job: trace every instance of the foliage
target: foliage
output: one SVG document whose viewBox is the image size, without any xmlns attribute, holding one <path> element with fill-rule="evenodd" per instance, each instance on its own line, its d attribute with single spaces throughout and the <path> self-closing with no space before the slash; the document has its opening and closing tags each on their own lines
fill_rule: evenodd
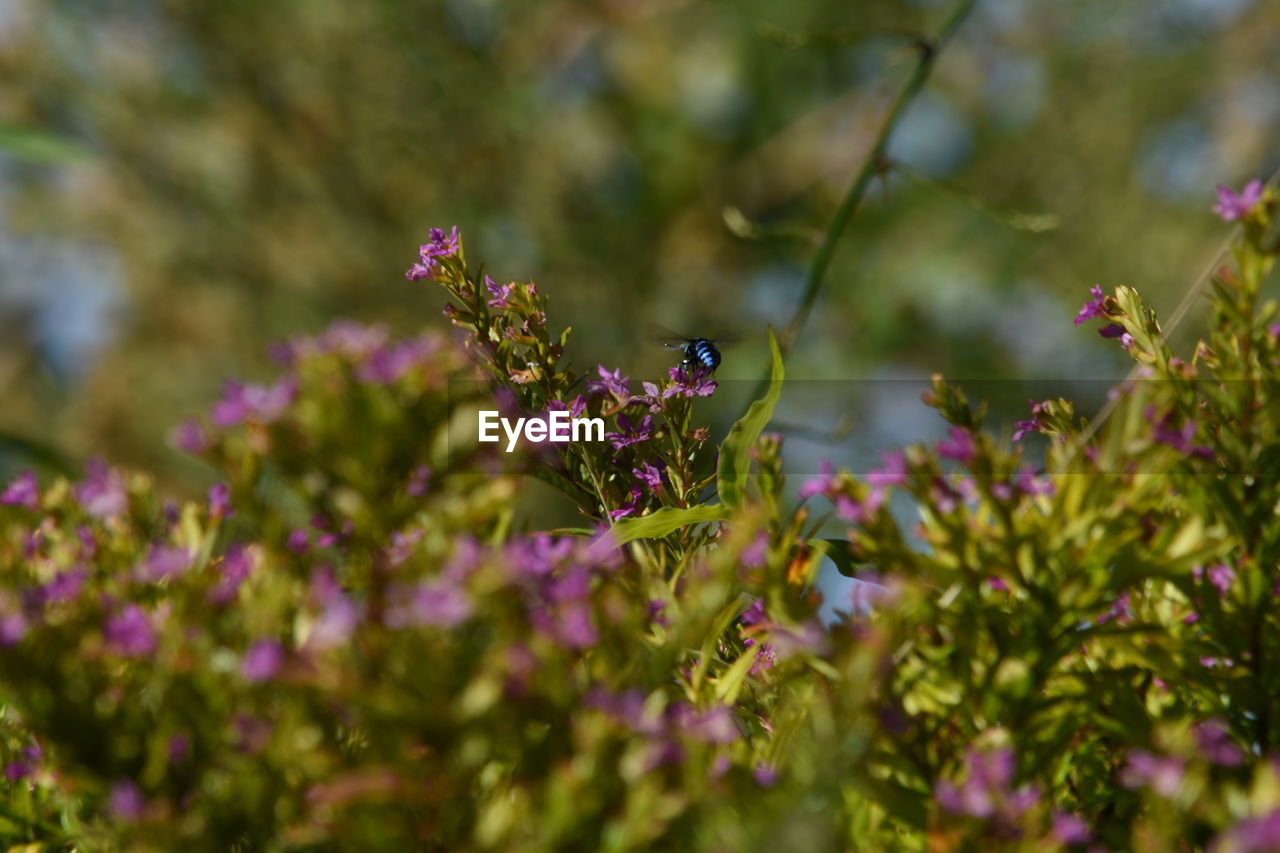
<svg viewBox="0 0 1280 853">
<path fill-rule="evenodd" d="M 32 464 L 56 472 L 30 443 L 54 444 L 78 468 L 91 453 L 148 470 L 165 489 L 191 497 L 208 487 L 201 470 L 155 439 L 184 413 L 205 404 L 226 376 L 260 373 L 266 342 L 346 316 L 412 334 L 438 306 L 388 283 L 425 221 L 457 222 L 495 276 L 533 276 L 556 287 L 556 322 L 575 326 L 577 363 L 637 364 L 645 319 L 702 334 L 777 325 L 782 336 L 820 240 L 923 53 L 961 0 L 544 3 L 527 0 L 379 0 L 373 3 L 138 0 L 10 0 L 0 6 L 0 205 L 0 479 Z M 980 3 L 939 51 L 928 83 L 903 116 L 829 267 L 819 303 L 790 356 L 793 374 L 840 380 L 920 371 L 1003 380 L 1065 372 L 1108 376 L 1121 359 L 1051 321 L 1099 273 L 1140 284 L 1153 305 L 1172 298 L 1220 239 L 1198 202 L 1215 178 L 1238 179 L 1272 161 L 1280 117 L 1265 94 L 1276 75 L 1280 5 L 1252 0 L 1026 1 Z M 865 435 L 894 429 L 860 382 L 839 405 L 856 413 Z M 768 356 L 758 335 L 723 369 L 726 378 L 754 380 Z M 704 421 L 725 429 L 737 406 L 715 402 Z"/>
<path fill-rule="evenodd" d="M 549 331 L 546 296 L 531 282 L 500 284 L 468 267 L 459 234 L 434 229 L 408 276 L 444 288 L 458 345 L 436 332 L 394 341 L 383 328 L 344 323 L 276 349 L 281 375 L 269 385 L 231 385 L 206 417 L 180 425 L 174 440 L 222 472 L 206 500 L 176 505 L 157 495 L 147 477 L 95 463 L 80 482 L 19 476 L 0 496 L 0 625 L 4 771 L 0 839 L 50 849 L 800 849 L 1274 849 L 1280 841 L 1279 689 L 1269 674 L 1280 648 L 1277 590 L 1280 309 L 1260 291 L 1274 260 L 1274 190 L 1226 196 L 1219 213 L 1244 224 L 1232 267 L 1214 275 L 1210 331 L 1188 361 L 1173 355 L 1155 315 L 1131 288 L 1095 289 L 1076 321 L 1099 318 L 1142 370 L 1118 390 L 1115 414 L 1094 434 L 1066 400 L 1038 402 L 1019 432 L 1049 436 L 1044 470 L 983 428 L 981 412 L 939 379 L 926 399 L 953 427 L 943 443 L 889 450 L 865 478 L 828 469 L 788 504 L 780 438 L 764 431 L 784 378 L 777 356 L 770 389 L 713 453 L 708 429 L 697 425 L 697 401 L 717 391 L 711 375 L 678 369 L 637 389 L 616 369 L 580 376 L 562 364 L 569 336 Z M 606 441 L 527 447 L 518 459 L 459 436 L 493 398 L 507 413 L 543 416 L 555 408 L 607 420 Z M 583 529 L 521 533 L 510 509 L 520 468 L 566 492 L 585 518 Z M 814 580 L 824 553 L 865 581 L 834 623 L 820 623 Z M 848 526 L 847 541 L 818 538 L 832 519 Z"/>
</svg>

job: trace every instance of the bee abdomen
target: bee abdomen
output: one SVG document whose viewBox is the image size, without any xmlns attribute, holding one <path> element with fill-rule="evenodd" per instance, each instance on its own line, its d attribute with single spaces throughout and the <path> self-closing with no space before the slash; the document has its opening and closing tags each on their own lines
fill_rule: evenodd
<svg viewBox="0 0 1280 853">
<path fill-rule="evenodd" d="M 721 357 L 719 352 L 712 342 L 706 339 L 698 338 L 689 343 L 689 358 L 698 365 L 709 370 L 715 370 L 721 362 Z"/>
</svg>

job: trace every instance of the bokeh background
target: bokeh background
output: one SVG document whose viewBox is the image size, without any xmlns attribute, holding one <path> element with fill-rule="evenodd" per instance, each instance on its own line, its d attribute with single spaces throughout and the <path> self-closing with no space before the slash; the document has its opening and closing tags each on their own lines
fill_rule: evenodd
<svg viewBox="0 0 1280 853">
<path fill-rule="evenodd" d="M 532 278 L 552 297 L 553 323 L 575 328 L 569 359 L 580 369 L 604 362 L 636 377 L 657 374 L 671 356 L 643 340 L 650 321 L 699 335 L 732 331 L 743 341 L 724 355 L 725 402 L 707 412 L 723 428 L 765 365 L 765 325 L 786 321 L 798 301 L 807 261 L 917 56 L 912 38 L 935 33 L 951 7 L 939 2 L 805 0 L 724 2 L 520 0 L 0 0 L 0 476 L 22 467 L 78 469 L 89 454 L 150 469 L 178 494 L 206 486 L 208 473 L 167 444 L 168 431 L 185 415 L 206 410 L 229 377 L 267 377 L 269 341 L 319 330 L 339 316 L 386 323 L 402 333 L 444 323 L 438 293 L 402 278 L 429 226 L 459 224 L 471 259 L 499 278 Z M 1121 375 L 1126 362 L 1114 343 L 1070 322 L 1091 284 L 1132 284 L 1167 315 L 1224 240 L 1227 228 L 1209 213 L 1215 183 L 1236 185 L 1276 168 L 1280 109 L 1280 3 L 1248 0 L 979 0 L 891 141 L 894 169 L 874 186 L 844 237 L 814 312 L 787 365 L 798 382 L 783 417 L 797 471 L 824 457 L 843 463 L 918 430 L 939 430 L 914 381 L 934 373 L 1018 389 L 1020 380 L 1094 380 Z"/>
</svg>

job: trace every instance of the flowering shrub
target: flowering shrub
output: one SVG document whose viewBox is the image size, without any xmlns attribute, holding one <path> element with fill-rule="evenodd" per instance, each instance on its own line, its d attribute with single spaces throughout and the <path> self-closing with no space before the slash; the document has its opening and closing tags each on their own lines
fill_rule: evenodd
<svg viewBox="0 0 1280 853">
<path fill-rule="evenodd" d="M 94 462 L 78 484 L 20 475 L 0 493 L 0 755 L 4 768 L 0 840 L 50 849 L 123 850 L 444 849 L 1102 849 L 1256 851 L 1280 848 L 1280 717 L 1277 713 L 1280 414 L 1280 308 L 1260 293 L 1276 254 L 1274 192 L 1255 186 L 1222 193 L 1217 211 L 1243 225 L 1233 267 L 1214 276 L 1210 332 L 1187 361 L 1172 354 L 1157 319 L 1132 288 L 1095 289 L 1076 321 L 1101 320 L 1142 369 L 1117 391 L 1115 412 L 1094 435 L 1066 400 L 1037 401 L 1012 446 L 983 429 L 980 411 L 939 379 L 926 399 L 952 426 L 939 445 L 890 449 L 864 478 L 826 468 L 788 503 L 779 437 L 765 432 L 784 382 L 776 344 L 769 390 L 717 445 L 697 417 L 697 401 L 717 391 L 710 375 L 673 369 L 662 381 L 633 383 L 616 368 L 578 375 L 562 364 L 568 335 L 550 333 L 546 297 L 531 283 L 499 283 L 469 270 L 459 234 L 434 230 L 407 277 L 446 290 L 461 347 L 435 332 L 396 342 L 381 328 L 341 323 L 278 348 L 281 375 L 267 385 L 231 385 L 207 416 L 181 424 L 172 440 L 222 472 L 205 500 L 178 505 L 157 496 L 146 476 Z M 522 533 L 509 509 L 521 481 L 504 454 L 451 438 L 451 429 L 495 396 L 507 410 L 598 416 L 607 421 L 607 440 L 531 448 L 523 470 L 562 491 L 584 515 L 581 529 Z M 836 621 L 822 624 L 814 581 L 824 556 L 863 581 Z M 1025 435 L 1049 437 L 1044 469 L 1027 460 Z M 818 536 L 834 520 L 848 537 Z"/>
</svg>

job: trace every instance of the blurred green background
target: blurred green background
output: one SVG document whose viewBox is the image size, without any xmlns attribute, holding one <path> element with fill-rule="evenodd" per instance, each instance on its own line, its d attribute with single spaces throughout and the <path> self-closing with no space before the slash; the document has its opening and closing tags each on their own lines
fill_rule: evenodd
<svg viewBox="0 0 1280 853">
<path fill-rule="evenodd" d="M 97 454 L 154 470 L 172 489 L 195 489 L 205 474 L 166 443 L 169 429 L 186 414 L 206 411 L 228 377 L 267 377 L 266 343 L 346 317 L 385 322 L 402 332 L 444 323 L 435 289 L 402 278 L 429 226 L 459 224 L 470 256 L 498 278 L 533 278 L 552 298 L 552 324 L 575 327 L 570 358 L 580 370 L 604 362 L 633 376 L 654 375 L 671 357 L 642 340 L 651 320 L 696 335 L 732 330 L 745 340 L 726 355 L 721 378 L 751 380 L 764 369 L 764 325 L 786 321 L 798 299 L 807 261 L 917 56 L 910 35 L 935 33 L 951 6 L 898 0 L 758 2 L 418 0 L 0 0 L 0 472 Z M 812 317 L 788 364 L 789 377 L 830 381 L 820 400 L 787 416 L 829 423 L 853 406 L 863 440 L 900 439 L 903 419 L 932 418 L 913 395 L 872 394 L 864 380 L 943 374 L 984 380 L 1111 377 L 1125 369 L 1118 347 L 1069 322 L 1092 284 L 1134 284 L 1167 315 L 1227 235 L 1209 211 L 1215 183 L 1236 185 L 1276 167 L 1280 103 L 1280 3 L 1243 0 L 979 0 L 893 138 L 890 155 L 905 166 L 874 187 L 846 233 Z M 797 453 L 841 458 L 843 445 L 810 445 Z"/>
</svg>

